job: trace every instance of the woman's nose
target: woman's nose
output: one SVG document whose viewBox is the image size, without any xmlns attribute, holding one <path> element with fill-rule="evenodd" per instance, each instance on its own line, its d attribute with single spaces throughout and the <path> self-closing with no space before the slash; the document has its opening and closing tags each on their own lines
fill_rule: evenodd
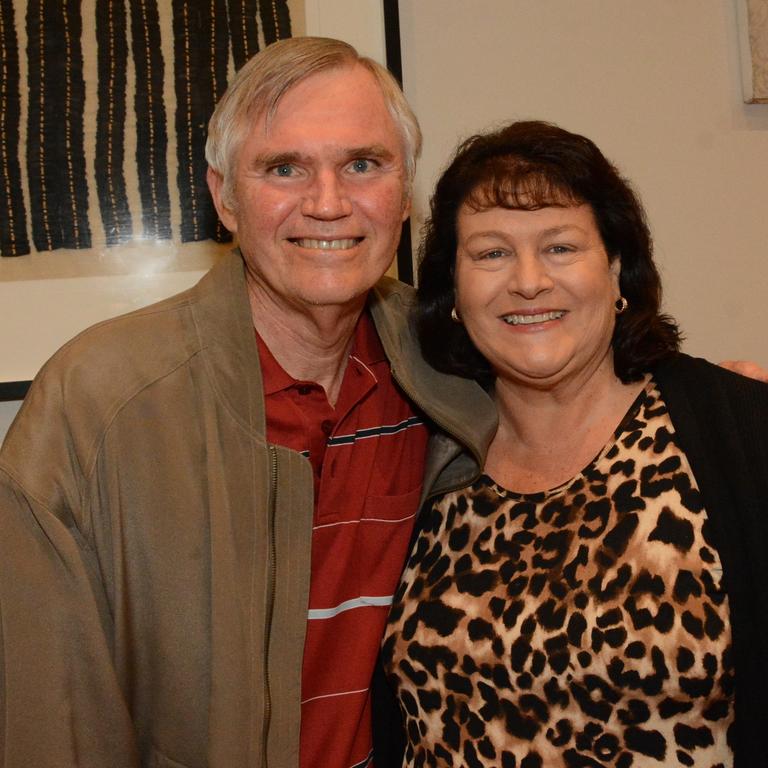
<svg viewBox="0 0 768 768">
<path fill-rule="evenodd" d="M 536 253 L 523 253 L 516 256 L 507 289 L 512 293 L 516 293 L 526 298 L 532 298 L 552 288 L 553 282 L 546 265 Z"/>
</svg>

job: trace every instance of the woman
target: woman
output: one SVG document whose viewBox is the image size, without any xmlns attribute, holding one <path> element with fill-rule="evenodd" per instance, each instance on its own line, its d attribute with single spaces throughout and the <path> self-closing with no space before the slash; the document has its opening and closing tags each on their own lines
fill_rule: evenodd
<svg viewBox="0 0 768 768">
<path fill-rule="evenodd" d="M 674 321 L 660 313 L 660 285 L 642 207 L 629 186 L 590 140 L 542 122 L 520 122 L 464 142 L 436 187 L 420 266 L 419 327 L 424 355 L 435 368 L 480 380 L 490 388 L 500 414 L 483 473 L 472 485 L 435 498 L 426 509 L 391 615 L 383 652 L 390 679 L 396 686 L 408 733 L 405 766 L 721 766 L 767 764 L 760 726 L 768 707 L 768 665 L 765 652 L 768 609 L 762 564 L 768 544 L 768 387 L 678 353 L 680 335 Z"/>
</svg>

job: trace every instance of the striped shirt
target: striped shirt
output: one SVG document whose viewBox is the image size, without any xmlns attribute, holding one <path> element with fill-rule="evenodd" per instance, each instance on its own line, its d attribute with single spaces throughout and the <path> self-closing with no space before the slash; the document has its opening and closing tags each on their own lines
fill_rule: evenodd
<svg viewBox="0 0 768 768">
<path fill-rule="evenodd" d="M 428 429 L 393 380 L 383 350 L 370 317 L 363 313 L 357 326 L 337 404 L 332 408 L 322 388 L 313 382 L 296 380 L 283 370 L 257 335 L 265 392 L 268 441 L 302 452 L 313 465 L 315 486 L 315 501 L 309 612 L 302 676 L 301 767 L 342 768 L 372 765 L 371 750 L 370 682 L 392 596 L 404 563 L 421 489 Z"/>
</svg>

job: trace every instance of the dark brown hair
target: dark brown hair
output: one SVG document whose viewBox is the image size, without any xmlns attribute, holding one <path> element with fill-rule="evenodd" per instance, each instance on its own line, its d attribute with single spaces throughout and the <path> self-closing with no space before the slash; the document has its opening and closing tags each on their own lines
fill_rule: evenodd
<svg viewBox="0 0 768 768">
<path fill-rule="evenodd" d="M 543 121 L 520 121 L 488 133 L 473 136 L 462 143 L 439 180 L 431 201 L 431 217 L 426 221 L 420 253 L 417 326 L 424 357 L 435 369 L 487 382 L 494 378 L 488 363 L 475 348 L 463 326 L 452 321 L 450 315 L 454 302 L 454 272 L 457 243 L 457 214 L 464 202 L 479 210 L 494 207 L 529 210 L 552 206 L 590 204 L 609 259 L 621 257 L 620 291 L 628 302 L 628 309 L 617 317 L 612 343 L 616 375 L 624 382 L 639 380 L 646 371 L 678 350 L 682 335 L 673 319 L 661 313 L 661 283 L 652 255 L 652 242 L 642 206 L 630 185 L 590 140 Z"/>
</svg>

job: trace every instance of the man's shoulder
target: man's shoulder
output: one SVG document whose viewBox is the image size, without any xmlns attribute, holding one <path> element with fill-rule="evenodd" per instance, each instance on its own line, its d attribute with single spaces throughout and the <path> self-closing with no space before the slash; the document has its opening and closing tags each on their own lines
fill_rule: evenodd
<svg viewBox="0 0 768 768">
<path fill-rule="evenodd" d="M 466 445 L 477 446 L 478 455 L 482 454 L 496 428 L 496 410 L 489 396 L 475 381 L 437 371 L 424 360 L 416 333 L 413 312 L 416 305 L 416 293 L 414 288 L 391 278 L 382 278 L 374 288 L 372 299 L 369 303 L 376 327 L 396 379 L 407 395 L 434 421 Z"/>
<path fill-rule="evenodd" d="M 416 291 L 414 287 L 391 277 L 384 276 L 376 284 L 371 291 L 369 298 L 369 308 L 381 307 L 385 316 L 389 318 L 390 322 L 403 323 L 409 323 L 416 304 Z M 374 315 L 379 314 L 374 311 Z"/>
<path fill-rule="evenodd" d="M 416 292 L 414 287 L 399 280 L 388 276 L 383 276 L 374 287 L 374 293 L 385 299 L 391 297 L 397 296 L 411 303 L 415 302 Z"/>
<path fill-rule="evenodd" d="M 228 304 L 227 276 L 239 259 L 226 257 L 196 284 L 187 290 L 126 314 L 102 321 L 84 330 L 60 348 L 45 365 L 32 386 L 53 385 L 74 391 L 94 393 L 107 392 L 112 396 L 129 393 L 177 368 L 198 353 L 204 344 L 199 331 L 198 316 L 215 314 Z M 212 303 L 213 307 L 197 310 L 198 306 Z"/>
<path fill-rule="evenodd" d="M 200 389 L 208 347 L 237 344 L 226 336 L 233 326 L 232 313 L 247 312 L 247 296 L 240 296 L 240 306 L 232 309 L 237 290 L 244 294 L 243 286 L 227 274 L 241 268 L 238 259 L 222 270 L 217 266 L 192 288 L 144 308 L 99 323 L 81 332 L 57 351 L 36 376 L 19 413 L 7 435 L 0 454 L 0 465 L 22 485 L 39 488 L 45 486 L 45 479 L 28 457 L 39 454 L 58 466 L 92 467 L 102 440 L 114 428 L 145 431 L 149 420 L 178 409 L 181 402 L 192 402 Z M 47 498 L 55 498 L 55 483 L 39 492 Z"/>
<path fill-rule="evenodd" d="M 105 386 L 111 383 L 121 389 L 129 389 L 158 376 L 164 371 L 173 369 L 199 349 L 199 342 L 196 338 L 190 306 L 194 301 L 194 293 L 191 289 L 130 313 L 103 321 L 84 330 L 60 348 L 45 365 L 36 378 L 34 385 L 50 385 L 56 382 L 58 386 L 86 391 L 104 391 Z"/>
</svg>

